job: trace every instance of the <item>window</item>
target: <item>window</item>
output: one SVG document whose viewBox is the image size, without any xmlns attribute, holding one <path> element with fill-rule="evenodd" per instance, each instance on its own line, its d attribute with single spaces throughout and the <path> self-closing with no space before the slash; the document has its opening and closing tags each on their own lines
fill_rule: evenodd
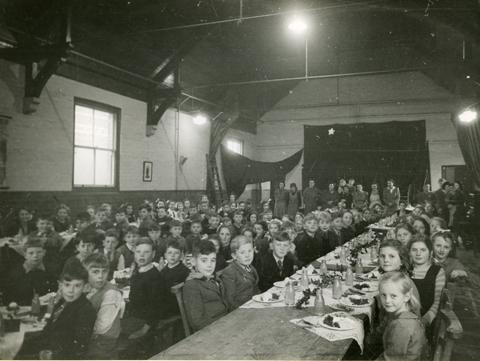
<svg viewBox="0 0 480 361">
<path fill-rule="evenodd" d="M 243 141 L 238 139 L 234 139 L 232 138 L 227 140 L 227 149 L 228 149 L 236 153 L 243 155 Z"/>
<path fill-rule="evenodd" d="M 112 188 L 116 186 L 117 154 L 117 124 L 119 113 L 117 109 L 87 101 L 80 101 L 76 100 L 74 114 L 74 171 L 73 182 L 74 187 L 108 187 Z"/>
</svg>

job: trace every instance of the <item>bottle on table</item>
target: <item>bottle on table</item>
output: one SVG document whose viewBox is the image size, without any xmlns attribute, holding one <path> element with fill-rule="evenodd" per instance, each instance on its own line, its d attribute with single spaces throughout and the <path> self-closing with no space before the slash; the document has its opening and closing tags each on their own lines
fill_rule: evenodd
<svg viewBox="0 0 480 361">
<path fill-rule="evenodd" d="M 351 265 L 348 265 L 346 270 L 345 279 L 345 284 L 348 286 L 353 286 L 354 280 L 354 276 Z"/>
<path fill-rule="evenodd" d="M 341 265 L 345 265 L 346 263 L 346 251 L 344 247 L 341 247 L 340 254 L 340 261 Z"/>
<path fill-rule="evenodd" d="M 327 263 L 325 259 L 324 258 L 321 262 L 320 269 L 320 274 L 322 275 L 326 275 L 328 272 Z"/>
<path fill-rule="evenodd" d="M 31 307 L 31 314 L 34 316 L 39 316 L 41 313 L 41 307 L 39 295 L 34 289 L 34 296 L 32 300 Z"/>
<path fill-rule="evenodd" d="M 314 310 L 315 314 L 320 315 L 324 314 L 326 310 L 325 309 L 325 302 L 323 292 L 323 287 L 322 289 L 321 287 L 317 289 L 315 299 L 314 306 Z"/>
<path fill-rule="evenodd" d="M 302 273 L 301 284 L 301 289 L 304 290 L 308 289 L 309 287 L 309 281 L 308 272 L 306 268 L 304 268 Z"/>
<path fill-rule="evenodd" d="M 285 300 L 285 304 L 290 307 L 295 305 L 295 290 L 292 282 L 288 281 L 286 285 L 285 292 L 285 296 L 284 294 Z"/>
<path fill-rule="evenodd" d="M 356 264 L 355 267 L 355 271 L 356 275 L 361 275 L 363 272 L 363 266 L 362 262 L 360 258 L 357 258 Z"/>
<path fill-rule="evenodd" d="M 339 299 L 342 297 L 342 293 L 343 293 L 341 281 L 340 276 L 335 276 L 335 277 L 332 284 L 332 294 L 334 299 Z"/>
</svg>

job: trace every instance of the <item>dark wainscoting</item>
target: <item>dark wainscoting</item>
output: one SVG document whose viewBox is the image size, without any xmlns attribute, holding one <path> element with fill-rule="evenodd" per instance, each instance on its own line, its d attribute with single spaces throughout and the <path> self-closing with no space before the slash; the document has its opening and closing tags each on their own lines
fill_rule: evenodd
<svg viewBox="0 0 480 361">
<path fill-rule="evenodd" d="M 123 203 L 127 202 L 132 204 L 135 208 L 141 204 L 144 200 L 149 200 L 153 201 L 157 199 L 178 201 L 188 199 L 196 205 L 206 190 L 152 191 L 113 191 L 109 192 L 99 191 L 83 191 L 76 191 L 63 192 L 51 191 L 11 192 L 0 192 L 0 209 L 4 216 L 12 210 L 16 210 L 20 207 L 27 207 L 37 212 L 54 213 L 56 207 L 62 203 L 67 204 L 71 209 L 73 217 L 79 212 L 86 210 L 87 205 L 99 206 L 103 203 L 111 203 L 114 209 Z"/>
</svg>

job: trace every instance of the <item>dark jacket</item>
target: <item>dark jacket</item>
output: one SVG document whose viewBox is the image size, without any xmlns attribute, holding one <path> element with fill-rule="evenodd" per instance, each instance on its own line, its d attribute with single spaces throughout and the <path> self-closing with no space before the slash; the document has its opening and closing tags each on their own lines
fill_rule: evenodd
<svg viewBox="0 0 480 361">
<path fill-rule="evenodd" d="M 249 272 L 241 265 L 236 261 L 233 261 L 229 266 L 224 269 L 221 277 L 225 287 L 226 299 L 230 310 L 236 309 L 252 298 L 252 296 L 259 293 L 258 283 L 259 281 L 259 277 L 255 268 L 251 264 Z"/>
<path fill-rule="evenodd" d="M 305 232 L 302 232 L 296 237 L 294 241 L 296 248 L 296 254 L 298 259 L 301 266 L 308 264 L 320 257 L 322 251 L 321 247 L 322 245 L 320 240 L 316 237 L 316 233 L 312 236 Z"/>
<path fill-rule="evenodd" d="M 207 280 L 205 277 L 200 279 L 190 279 L 186 281 L 183 290 L 183 297 L 185 309 L 190 326 L 195 332 L 215 321 L 228 313 L 228 306 L 225 297 L 225 290 L 221 280 Z"/>
<path fill-rule="evenodd" d="M 258 273 L 259 275 L 259 287 L 262 292 L 267 290 L 272 287 L 274 282 L 281 281 L 285 278 L 291 276 L 294 272 L 293 265 L 294 267 L 294 260 L 292 255 L 287 254 L 283 261 L 283 268 L 284 269 L 280 270 L 274 257 L 272 251 L 260 257 Z"/>
<path fill-rule="evenodd" d="M 183 263 L 179 263 L 178 265 L 172 268 L 165 266 L 160 272 L 160 281 L 162 289 L 161 300 L 162 307 L 161 318 L 167 318 L 176 315 L 180 314 L 176 297 L 171 291 L 171 287 L 177 284 L 184 282 L 189 275 L 190 271 Z"/>
</svg>

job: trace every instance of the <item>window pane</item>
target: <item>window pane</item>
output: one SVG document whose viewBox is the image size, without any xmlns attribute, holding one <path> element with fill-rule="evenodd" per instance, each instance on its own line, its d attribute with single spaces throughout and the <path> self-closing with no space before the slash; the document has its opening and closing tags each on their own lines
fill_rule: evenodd
<svg viewBox="0 0 480 361">
<path fill-rule="evenodd" d="M 95 185 L 100 186 L 113 186 L 113 152 L 109 151 L 100 150 L 96 150 L 96 154 L 95 161 L 96 161 L 95 168 Z"/>
<path fill-rule="evenodd" d="M 75 148 L 74 163 L 74 185 L 94 185 L 94 149 Z"/>
<path fill-rule="evenodd" d="M 93 146 L 93 109 L 81 106 L 75 106 L 75 145 Z"/>
<path fill-rule="evenodd" d="M 113 126 L 114 121 L 112 113 L 96 110 L 94 112 L 95 125 L 94 140 L 94 146 L 97 147 L 112 149 L 114 148 L 114 143 L 113 141 L 114 137 Z"/>
<path fill-rule="evenodd" d="M 228 149 L 236 153 L 241 154 L 243 153 L 242 144 L 242 142 L 235 140 L 228 140 L 227 143 L 227 149 Z"/>
</svg>

